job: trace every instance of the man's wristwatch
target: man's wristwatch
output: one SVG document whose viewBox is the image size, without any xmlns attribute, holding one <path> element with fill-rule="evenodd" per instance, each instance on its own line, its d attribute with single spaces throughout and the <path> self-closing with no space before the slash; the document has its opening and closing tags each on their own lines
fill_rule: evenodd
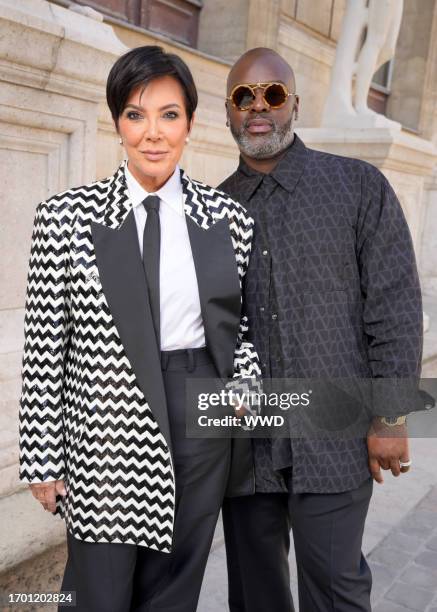
<svg viewBox="0 0 437 612">
<path fill-rule="evenodd" d="M 403 415 L 405 416 L 399 416 L 387 417 L 385 416 L 379 417 L 380 421 L 385 425 L 391 427 L 403 425 L 406 423 L 407 417 L 407 416 Z"/>
</svg>

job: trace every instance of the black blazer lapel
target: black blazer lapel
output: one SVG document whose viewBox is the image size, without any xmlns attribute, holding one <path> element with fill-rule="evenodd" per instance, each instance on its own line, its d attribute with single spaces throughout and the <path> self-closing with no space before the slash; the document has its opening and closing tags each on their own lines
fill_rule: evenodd
<svg viewBox="0 0 437 612">
<path fill-rule="evenodd" d="M 161 371 L 160 354 L 156 341 L 145 279 L 138 242 L 138 237 L 133 210 L 130 209 L 119 228 L 115 229 L 95 222 L 91 223 L 93 240 L 102 287 L 127 356 L 132 366 L 140 387 L 143 392 L 170 450 L 171 442 L 164 385 Z"/>
<path fill-rule="evenodd" d="M 183 176 L 184 202 L 188 230 L 196 273 L 203 321 L 207 345 L 219 375 L 222 378 L 232 378 L 234 369 L 234 356 L 241 314 L 241 292 L 235 253 L 230 233 L 228 216 L 214 222 L 200 191 L 194 187 L 193 183 Z"/>
</svg>

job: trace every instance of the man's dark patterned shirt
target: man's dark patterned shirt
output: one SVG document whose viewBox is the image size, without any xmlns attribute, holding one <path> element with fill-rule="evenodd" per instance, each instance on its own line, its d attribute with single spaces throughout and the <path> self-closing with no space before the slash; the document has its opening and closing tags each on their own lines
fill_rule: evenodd
<svg viewBox="0 0 437 612">
<path fill-rule="evenodd" d="M 271 173 L 265 174 L 252 170 L 241 158 L 238 170 L 220 185 L 220 189 L 245 205 L 255 222 L 252 252 L 244 287 L 244 307 L 249 319 L 251 339 L 261 359 L 263 378 L 399 378 L 419 375 L 422 349 L 422 312 L 420 288 L 411 238 L 401 207 L 391 186 L 379 170 L 366 162 L 308 149 L 296 135 L 293 143 Z M 291 466 L 293 492 L 331 493 L 357 488 L 369 475 L 366 437 L 331 440 L 312 440 L 293 436 L 285 440 L 253 440 L 256 489 L 263 492 L 284 491 L 285 487 L 279 469 Z"/>
</svg>

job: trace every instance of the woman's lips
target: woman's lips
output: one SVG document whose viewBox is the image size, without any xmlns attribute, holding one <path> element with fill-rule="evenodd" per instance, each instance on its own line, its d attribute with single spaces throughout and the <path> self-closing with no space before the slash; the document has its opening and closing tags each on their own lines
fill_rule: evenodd
<svg viewBox="0 0 437 612">
<path fill-rule="evenodd" d="M 250 133 L 266 133 L 272 130 L 272 124 L 266 121 L 259 121 L 255 120 L 253 121 L 248 123 L 246 127 L 246 130 Z"/>
<path fill-rule="evenodd" d="M 167 153 L 168 152 L 158 151 L 142 151 L 142 153 L 147 160 L 152 161 L 158 161 L 164 158 Z"/>
</svg>

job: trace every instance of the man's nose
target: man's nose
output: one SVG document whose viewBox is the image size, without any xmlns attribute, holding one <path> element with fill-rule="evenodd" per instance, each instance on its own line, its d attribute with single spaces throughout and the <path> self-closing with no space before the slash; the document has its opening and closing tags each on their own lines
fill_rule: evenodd
<svg viewBox="0 0 437 612">
<path fill-rule="evenodd" d="M 269 109 L 269 107 L 266 103 L 264 97 L 264 92 L 261 88 L 257 88 L 255 91 L 255 98 L 252 104 L 251 110 L 255 112 L 261 112 Z"/>
</svg>

